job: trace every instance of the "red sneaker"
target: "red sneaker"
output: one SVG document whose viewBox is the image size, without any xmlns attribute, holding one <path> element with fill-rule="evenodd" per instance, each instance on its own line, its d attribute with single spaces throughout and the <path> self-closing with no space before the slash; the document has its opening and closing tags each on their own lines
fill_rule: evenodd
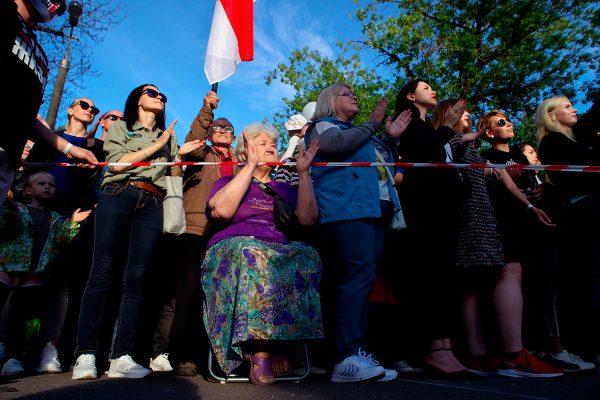
<svg viewBox="0 0 600 400">
<path fill-rule="evenodd" d="M 498 375 L 498 370 L 502 362 L 502 357 L 498 356 L 491 356 L 487 355 L 483 360 L 479 357 L 468 356 L 465 361 L 464 364 L 469 371 L 483 377 L 488 376 L 494 376 Z"/>
<path fill-rule="evenodd" d="M 504 358 L 499 368 L 498 373 L 500 375 L 510 377 L 529 377 L 540 378 L 557 377 L 563 375 L 563 370 L 549 365 L 537 359 L 534 355 L 524 348 L 519 353 L 513 360 L 509 361 Z"/>
</svg>

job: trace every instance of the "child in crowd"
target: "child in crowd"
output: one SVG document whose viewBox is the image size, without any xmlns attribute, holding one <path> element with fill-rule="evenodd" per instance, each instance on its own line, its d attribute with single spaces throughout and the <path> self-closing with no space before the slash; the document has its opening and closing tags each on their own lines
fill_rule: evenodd
<svg viewBox="0 0 600 400">
<path fill-rule="evenodd" d="M 80 230 L 80 223 L 88 217 L 91 211 L 75 210 L 70 220 L 49 209 L 56 192 L 55 178 L 49 172 L 37 172 L 26 178 L 24 190 L 27 204 L 13 203 L 11 209 L 4 207 L 0 216 L 0 221 L 4 220 L 7 212 L 13 211 L 19 216 L 12 236 L 0 238 L 0 311 L 8 305 L 9 324 L 5 338 L 0 336 L 0 352 L 5 353 L 6 362 L 3 366 L 0 374 L 5 376 L 19 374 L 25 371 L 22 363 L 19 359 L 23 350 L 26 335 L 25 333 L 27 321 L 33 317 L 41 314 L 44 303 L 46 285 L 51 264 L 61 246 L 71 241 Z M 54 343 L 47 343 L 42 353 L 42 362 L 38 370 L 48 372 L 61 372 Z M 45 364 L 52 364 L 50 368 Z"/>
</svg>

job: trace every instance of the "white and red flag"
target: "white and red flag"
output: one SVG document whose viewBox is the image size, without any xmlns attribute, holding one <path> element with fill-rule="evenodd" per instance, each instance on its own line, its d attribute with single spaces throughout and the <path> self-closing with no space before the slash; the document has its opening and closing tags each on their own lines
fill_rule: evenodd
<svg viewBox="0 0 600 400">
<path fill-rule="evenodd" d="M 204 69 L 209 83 L 213 84 L 229 77 L 236 71 L 237 65 L 242 61 L 253 61 L 253 0 L 217 0 L 214 13 L 207 49 Z"/>
</svg>

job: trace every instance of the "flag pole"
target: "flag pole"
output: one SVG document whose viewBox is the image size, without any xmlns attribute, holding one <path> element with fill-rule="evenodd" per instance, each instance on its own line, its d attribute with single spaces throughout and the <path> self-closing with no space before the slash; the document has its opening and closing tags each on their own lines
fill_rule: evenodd
<svg viewBox="0 0 600 400">
<path fill-rule="evenodd" d="M 211 90 L 212 91 L 216 93 L 217 93 L 218 89 L 218 82 L 217 82 L 213 84 L 212 83 Z"/>
</svg>

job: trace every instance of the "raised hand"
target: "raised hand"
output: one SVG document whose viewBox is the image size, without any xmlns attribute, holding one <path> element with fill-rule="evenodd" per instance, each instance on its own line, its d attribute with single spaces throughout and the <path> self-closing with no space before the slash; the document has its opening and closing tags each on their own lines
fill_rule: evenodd
<svg viewBox="0 0 600 400">
<path fill-rule="evenodd" d="M 244 153 L 247 165 L 252 166 L 250 167 L 255 168 L 258 164 L 258 157 L 256 153 L 256 146 L 251 144 L 249 140 L 245 131 L 242 132 L 243 135 L 244 145 Z"/>
<path fill-rule="evenodd" d="M 396 120 L 392 122 L 391 117 L 388 117 L 384 129 L 386 134 L 392 137 L 397 138 L 404 132 L 410 123 L 412 119 L 412 110 L 408 109 L 399 114 Z"/>
<path fill-rule="evenodd" d="M 204 107 L 206 108 L 215 109 L 218 107 L 218 103 L 220 99 L 214 91 L 209 91 L 205 97 L 204 98 Z"/>
<path fill-rule="evenodd" d="M 159 139 L 159 140 L 163 145 L 168 143 L 171 138 L 171 137 L 175 137 L 176 133 L 175 132 L 174 127 L 178 121 L 176 118 L 168 128 L 163 131 Z"/>
<path fill-rule="evenodd" d="M 382 123 L 384 119 L 387 106 L 387 98 L 383 95 L 378 102 L 370 117 L 370 121 L 375 122 L 378 124 Z"/>
<path fill-rule="evenodd" d="M 179 156 L 183 156 L 192 152 L 200 147 L 205 145 L 206 141 L 204 140 L 194 140 L 186 142 L 179 148 L 178 153 Z"/>
<path fill-rule="evenodd" d="M 299 174 L 309 171 L 310 165 L 314 158 L 318 150 L 318 146 L 319 138 L 315 137 L 311 142 L 309 146 L 308 150 L 304 150 L 301 146 L 300 148 L 296 164 L 296 169 Z"/>
<path fill-rule="evenodd" d="M 453 106 L 448 109 L 445 114 L 443 120 L 443 125 L 453 128 L 457 124 L 464 113 L 466 106 L 466 101 L 463 99 L 461 99 Z"/>
<path fill-rule="evenodd" d="M 78 223 L 83 221 L 91 214 L 91 210 L 85 211 L 81 211 L 81 209 L 79 208 L 77 208 L 72 215 L 72 221 L 77 222 L 79 222 Z"/>
</svg>

